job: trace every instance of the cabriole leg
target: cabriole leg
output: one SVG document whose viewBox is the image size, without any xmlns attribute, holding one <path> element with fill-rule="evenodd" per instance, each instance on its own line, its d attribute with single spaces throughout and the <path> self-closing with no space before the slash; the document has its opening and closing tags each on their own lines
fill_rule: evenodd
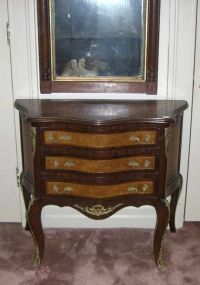
<svg viewBox="0 0 200 285">
<path fill-rule="evenodd" d="M 27 213 L 28 209 L 31 199 L 31 196 L 29 192 L 27 192 L 25 188 L 22 186 L 21 189 L 22 187 L 22 192 L 24 200 L 24 202 L 26 211 Z M 30 228 L 28 223 L 26 219 L 26 223 L 25 230 L 30 231 Z"/>
<path fill-rule="evenodd" d="M 178 187 L 175 192 L 171 195 L 170 208 L 170 217 L 169 224 L 171 232 L 176 232 L 175 221 L 175 217 L 176 209 L 178 201 L 178 200 L 180 193 L 180 188 Z"/>
<path fill-rule="evenodd" d="M 34 261 L 34 266 L 37 266 L 41 264 L 43 258 L 44 250 L 44 235 L 42 227 L 41 218 L 41 213 L 43 205 L 41 201 L 38 199 L 32 198 L 32 200 L 30 201 L 27 213 L 27 221 L 29 225 L 30 230 L 35 244 L 35 251 L 34 258 L 33 263 Z"/>
<path fill-rule="evenodd" d="M 162 267 L 163 265 L 163 240 L 164 234 L 168 224 L 169 218 L 169 204 L 167 200 L 168 199 L 163 199 L 159 201 L 158 201 L 155 207 L 157 215 L 157 221 L 154 236 L 154 256 L 156 264 L 158 267 Z"/>
</svg>

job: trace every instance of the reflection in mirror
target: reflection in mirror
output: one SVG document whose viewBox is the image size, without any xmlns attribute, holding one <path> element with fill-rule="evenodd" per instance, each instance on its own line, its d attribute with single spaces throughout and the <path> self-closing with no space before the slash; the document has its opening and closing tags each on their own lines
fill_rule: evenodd
<svg viewBox="0 0 200 285">
<path fill-rule="evenodd" d="M 74 81 L 102 81 L 111 80 L 130 82 L 145 81 L 146 72 L 147 20 L 147 0 L 54 0 L 50 0 L 51 18 L 51 23 L 52 79 L 58 81 Z"/>
</svg>

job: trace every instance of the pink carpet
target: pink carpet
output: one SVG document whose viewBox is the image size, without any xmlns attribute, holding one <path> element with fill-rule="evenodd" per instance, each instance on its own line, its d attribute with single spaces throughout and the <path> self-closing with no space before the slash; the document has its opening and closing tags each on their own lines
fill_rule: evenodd
<svg viewBox="0 0 200 285">
<path fill-rule="evenodd" d="M 162 271 L 157 268 L 154 263 L 152 250 L 153 236 L 153 230 L 129 229 L 45 229 L 46 245 L 46 249 L 43 264 L 37 268 L 32 267 L 33 242 L 29 232 L 25 232 L 19 224 L 0 224 L 0 285 L 34 285 L 38 284 L 47 285 L 149 285 L 200 285 L 200 223 L 185 223 L 184 227 L 173 234 L 168 231 L 166 233 L 164 243 L 164 258 L 166 265 Z"/>
</svg>

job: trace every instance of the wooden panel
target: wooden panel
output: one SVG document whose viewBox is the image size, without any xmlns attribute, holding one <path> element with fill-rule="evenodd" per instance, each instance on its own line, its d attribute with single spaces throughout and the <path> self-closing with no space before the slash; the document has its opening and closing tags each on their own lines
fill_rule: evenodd
<svg viewBox="0 0 200 285">
<path fill-rule="evenodd" d="M 155 169 L 155 156 L 146 156 L 132 157 L 116 159 L 108 160 L 91 160 L 81 159 L 70 157 L 49 156 L 45 158 L 45 165 L 46 169 L 67 170 L 71 170 L 92 173 L 105 173 L 121 171 L 136 170 Z"/>
<path fill-rule="evenodd" d="M 115 185 L 98 186 L 94 185 L 83 185 L 75 183 L 55 182 L 46 182 L 46 193 L 52 195 L 75 195 L 83 197 L 102 198 L 113 197 L 123 195 L 128 195 L 132 194 L 135 195 L 139 195 L 152 194 L 154 191 L 154 183 L 151 181 L 139 181 L 135 182 L 132 182 Z"/>
<path fill-rule="evenodd" d="M 123 133 L 113 134 L 92 134 L 78 133 L 63 131 L 44 131 L 44 141 L 46 145 L 69 145 L 81 147 L 92 147 L 97 148 L 126 146 L 137 145 L 152 145 L 156 144 L 156 131 L 149 131 L 146 130 L 142 131 L 135 131 Z"/>
<path fill-rule="evenodd" d="M 81 89 L 81 93 L 91 93 L 95 92 L 104 93 L 145 93 L 150 94 L 150 92 L 149 93 L 147 92 L 148 84 L 147 82 L 136 82 L 132 83 L 128 82 L 96 82 L 98 81 L 92 82 L 82 82 L 74 81 L 76 82 L 70 81 L 51 81 L 51 92 L 63 93 L 66 89 L 68 93 L 69 92 L 79 93 Z M 152 82 L 152 94 L 156 95 L 157 91 L 157 82 Z M 44 89 L 47 84 L 45 81 L 41 82 L 41 92 L 44 93 L 42 90 Z"/>
</svg>

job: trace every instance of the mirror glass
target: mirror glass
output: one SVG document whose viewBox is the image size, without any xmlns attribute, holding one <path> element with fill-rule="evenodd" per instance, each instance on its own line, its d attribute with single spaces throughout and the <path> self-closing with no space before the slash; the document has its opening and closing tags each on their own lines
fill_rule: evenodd
<svg viewBox="0 0 200 285">
<path fill-rule="evenodd" d="M 146 72 L 147 28 L 148 19 L 147 10 L 148 0 L 50 0 L 51 45 L 52 80 L 59 81 L 106 81 L 111 80 L 121 82 L 129 82 L 145 81 Z"/>
</svg>

